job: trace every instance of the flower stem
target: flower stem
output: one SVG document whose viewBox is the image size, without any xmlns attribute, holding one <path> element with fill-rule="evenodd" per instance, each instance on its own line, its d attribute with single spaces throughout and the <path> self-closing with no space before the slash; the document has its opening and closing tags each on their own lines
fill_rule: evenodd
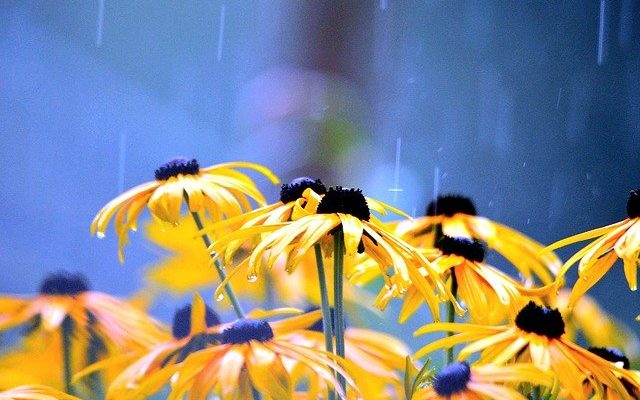
<svg viewBox="0 0 640 400">
<path fill-rule="evenodd" d="M 457 299 L 457 281 L 454 270 L 451 270 L 451 292 L 453 296 L 453 299 Z M 453 323 L 455 322 L 455 309 L 454 305 L 453 300 L 447 304 L 448 318 L 448 322 Z M 451 364 L 454 360 L 454 346 L 452 346 L 447 349 L 447 364 Z M 449 331 L 446 336 L 452 336 L 454 332 Z"/>
<path fill-rule="evenodd" d="M 236 296 L 230 283 L 227 283 L 224 288 L 227 296 L 229 299 L 238 318 L 244 318 L 245 314 Z M 218 259 L 214 259 L 214 265 L 218 273 L 220 279 L 223 281 L 226 279 L 226 274 L 221 263 Z M 204 227 L 198 212 L 191 212 L 191 214 L 198 230 L 202 230 Z M 207 249 L 212 245 L 212 243 L 208 235 L 206 233 L 201 236 Z M 211 257 L 213 258 L 215 254 L 212 252 Z"/>
<path fill-rule="evenodd" d="M 336 342 L 336 355 L 345 359 L 345 349 L 344 334 L 345 326 L 343 304 L 344 306 L 343 293 L 344 244 L 343 231 L 339 230 L 334 233 L 334 317 L 334 326 Z M 342 375 L 338 374 L 337 378 L 340 386 L 346 393 L 346 380 Z"/>
<path fill-rule="evenodd" d="M 66 394 L 67 393 L 71 395 L 76 395 L 72 382 L 72 375 L 73 377 L 72 369 L 71 342 L 73 327 L 73 322 L 69 316 L 66 316 L 61 325 L 62 347 L 64 382 Z"/>
<path fill-rule="evenodd" d="M 325 343 L 326 351 L 330 353 L 334 353 L 333 344 L 333 333 L 332 324 L 333 326 L 331 311 L 329 303 L 328 293 L 321 246 L 317 242 L 314 246 L 317 267 L 321 302 L 323 326 L 323 331 L 325 339 Z M 328 400 L 335 400 L 335 391 L 329 387 Z"/>
</svg>

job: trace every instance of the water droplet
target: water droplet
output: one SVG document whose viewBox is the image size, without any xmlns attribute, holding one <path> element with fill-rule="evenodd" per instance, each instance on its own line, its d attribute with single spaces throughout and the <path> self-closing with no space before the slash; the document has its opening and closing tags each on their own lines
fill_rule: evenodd
<svg viewBox="0 0 640 400">
<path fill-rule="evenodd" d="M 224 299 L 224 295 L 223 293 L 219 293 L 216 298 L 216 301 L 219 302 L 223 300 Z"/>
<path fill-rule="evenodd" d="M 247 280 L 250 282 L 254 282 L 257 281 L 258 277 L 257 274 L 253 273 L 247 276 Z"/>
<path fill-rule="evenodd" d="M 292 273 L 293 269 L 291 266 L 286 266 L 285 268 L 285 272 L 290 273 L 288 274 Z"/>
<path fill-rule="evenodd" d="M 103 232 L 97 232 L 96 235 L 97 238 L 101 239 L 105 238 L 105 233 Z"/>
</svg>

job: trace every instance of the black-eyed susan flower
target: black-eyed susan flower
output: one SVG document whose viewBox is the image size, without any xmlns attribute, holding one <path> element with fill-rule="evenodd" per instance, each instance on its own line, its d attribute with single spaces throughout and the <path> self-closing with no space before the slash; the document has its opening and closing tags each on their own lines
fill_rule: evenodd
<svg viewBox="0 0 640 400">
<path fill-rule="evenodd" d="M 626 370 L 630 370 L 630 362 L 623 352 L 616 348 L 612 347 L 591 347 L 587 350 L 614 364 L 618 367 Z M 621 377 L 621 382 L 626 389 L 628 394 L 632 396 L 635 399 L 640 398 L 640 390 L 637 383 L 635 384 Z M 609 390 L 605 387 L 605 400 L 619 400 L 620 396 L 614 391 Z M 640 371 L 628 371 L 636 377 L 637 382 L 640 378 Z M 593 389 L 588 385 L 586 385 L 586 394 L 590 396 L 593 392 Z"/>
<path fill-rule="evenodd" d="M 578 273 L 579 277 L 572 289 L 568 304 L 571 309 L 580 297 L 585 293 L 604 276 L 619 258 L 623 261 L 624 272 L 629 288 L 633 291 L 637 290 L 637 269 L 640 263 L 640 189 L 631 190 L 627 203 L 627 218 L 619 222 L 603 227 L 584 232 L 556 242 L 547 247 L 545 251 L 550 251 L 584 240 L 594 239 L 592 242 L 577 252 L 564 263 L 558 275 L 558 280 L 562 279 L 572 265 L 579 261 Z"/>
<path fill-rule="evenodd" d="M 296 219 L 304 215 L 310 210 L 315 210 L 317 207 L 322 195 L 326 193 L 327 189 L 320 179 L 312 179 L 308 177 L 299 177 L 286 184 L 282 184 L 280 191 L 279 201 L 275 203 L 261 207 L 238 216 L 227 219 L 221 222 L 215 223 L 205 228 L 203 232 L 214 232 L 220 229 L 228 229 L 230 226 L 232 229 L 247 228 L 252 226 L 263 225 L 285 222 Z"/>
<path fill-rule="evenodd" d="M 149 347 L 165 339 L 167 335 L 158 323 L 138 309 L 108 295 L 90 290 L 86 281 L 81 275 L 74 275 L 60 272 L 49 276 L 41 285 L 39 294 L 33 298 L 0 296 L 0 331 L 23 325 L 28 326 L 30 330 L 52 335 L 47 341 L 61 344 L 59 349 L 61 364 L 55 365 L 64 380 L 67 392 L 71 391 L 70 381 L 73 371 L 116 352 Z"/>
<path fill-rule="evenodd" d="M 43 385 L 24 385 L 0 392 L 0 400 L 80 400 L 79 398 Z"/>
<path fill-rule="evenodd" d="M 524 287 L 507 275 L 496 268 L 484 262 L 485 248 L 479 241 L 462 237 L 450 237 L 445 235 L 438 240 L 435 247 L 440 251 L 432 259 L 432 265 L 434 269 L 445 277 L 449 277 L 453 286 L 455 280 L 455 293 L 465 304 L 473 322 L 492 325 L 501 323 L 510 318 L 514 318 L 517 313 L 529 300 L 526 296 L 537 296 L 555 290 L 555 286 L 551 285 L 547 288 L 535 290 Z M 424 300 L 419 296 L 415 296 L 412 287 L 406 297 L 400 316 L 400 321 L 406 320 L 419 306 Z"/>
<path fill-rule="evenodd" d="M 168 356 L 175 353 L 175 346 L 168 347 L 161 345 L 140 358 L 123 371 L 110 387 L 107 398 L 122 400 L 148 397 L 170 383 L 169 399 L 181 399 L 186 395 L 193 399 L 204 399 L 212 393 L 224 399 L 252 399 L 254 391 L 270 399 L 293 399 L 297 383 L 290 372 L 293 368 L 305 368 L 307 374 L 318 375 L 324 385 L 335 387 L 337 383 L 334 371 L 345 374 L 340 361 L 334 356 L 322 351 L 295 344 L 288 340 L 287 336 L 310 325 L 320 317 L 320 313 L 316 312 L 270 322 L 265 320 L 246 318 L 206 329 L 200 333 L 216 339 L 203 348 L 185 355 L 183 360 L 166 361 Z"/>
<path fill-rule="evenodd" d="M 465 362 L 448 364 L 436 375 L 432 383 L 416 391 L 411 400 L 527 400 L 528 398 L 515 389 L 519 385 L 526 383 L 547 387 L 552 387 L 553 379 L 549 374 L 542 371 L 529 364 L 512 364 L 504 366 L 492 365 L 470 365 Z"/>
<path fill-rule="evenodd" d="M 603 309 L 590 295 L 584 295 L 579 299 L 573 309 L 567 307 L 570 291 L 566 289 L 561 289 L 556 297 L 554 304 L 562 314 L 565 325 L 566 337 L 574 342 L 578 335 L 583 336 L 589 345 L 599 347 L 613 346 L 621 349 L 631 358 L 637 358 L 640 352 L 640 341 L 636 333 L 628 326 Z"/>
<path fill-rule="evenodd" d="M 426 325 L 416 331 L 416 335 L 442 330 L 459 333 L 452 336 L 437 340 L 421 348 L 415 356 L 422 356 L 436 349 L 449 347 L 466 342 L 466 346 L 461 349 L 458 355 L 458 360 L 463 361 L 475 353 L 481 352 L 477 363 L 483 364 L 488 363 L 500 365 L 515 361 L 530 363 L 542 371 L 551 372 L 555 375 L 567 397 L 575 400 L 584 398 L 583 381 L 587 379 L 598 397 L 604 394 L 603 386 L 619 394 L 621 399 L 632 400 L 618 377 L 623 377 L 636 385 L 640 385 L 633 374 L 607 361 L 571 342 L 564 337 L 564 322 L 559 311 L 530 302 L 517 315 L 513 324 L 498 326 L 488 326 L 468 324 L 437 323 Z"/>
<path fill-rule="evenodd" d="M 438 315 L 438 298 L 432 294 L 435 288 L 444 297 L 448 294 L 442 281 L 422 255 L 417 250 L 386 230 L 385 226 L 370 212 L 373 210 L 384 214 L 388 210 L 401 213 L 393 207 L 365 197 L 359 189 L 348 189 L 337 187 L 329 189 L 319 203 L 315 211 L 292 222 L 257 226 L 239 230 L 228 235 L 215 242 L 210 250 L 232 257 L 228 250 L 238 248 L 239 244 L 258 235 L 266 233 L 250 255 L 232 271 L 229 276 L 241 271 L 247 271 L 247 276 L 250 281 L 255 281 L 261 273 L 264 265 L 272 266 L 279 257 L 285 254 L 287 258 L 285 269 L 289 272 L 294 271 L 300 261 L 314 245 L 319 244 L 326 248 L 331 248 L 334 234 L 340 231 L 344 236 L 344 250 L 339 254 L 344 255 L 345 269 L 350 271 L 358 253 L 365 253 L 375 260 L 388 287 L 394 287 L 399 293 L 404 293 L 410 285 L 413 278 L 420 293 L 424 293 L 433 314 Z M 424 277 L 419 271 L 420 266 L 428 271 Z M 388 276 L 387 268 L 392 269 L 389 273 L 392 277 Z M 324 253 L 332 253 L 331 249 Z"/>
<path fill-rule="evenodd" d="M 137 230 L 137 219 L 146 206 L 153 216 L 163 221 L 173 224 L 179 224 L 183 201 L 185 201 L 190 212 L 197 213 L 203 211 L 214 220 L 218 220 L 239 215 L 252 209 L 251 199 L 261 206 L 265 204 L 265 200 L 253 181 L 246 175 L 235 168 L 245 168 L 255 170 L 261 173 L 274 183 L 279 181 L 269 170 L 256 164 L 245 162 L 232 162 L 201 168 L 195 159 L 176 158 L 169 161 L 155 171 L 155 180 L 137 186 L 113 199 L 98 212 L 91 225 L 91 233 L 103 238 L 109 221 L 115 216 L 115 230 L 119 240 L 119 258 L 122 263 L 124 259 L 123 249 L 128 241 L 128 230 Z"/>
<path fill-rule="evenodd" d="M 544 285 L 552 282 L 561 264 L 557 256 L 551 252 L 542 252 L 544 246 L 519 232 L 495 221 L 476 215 L 476 209 L 473 203 L 469 198 L 458 195 L 443 195 L 429 203 L 424 217 L 398 222 L 395 231 L 399 236 L 414 246 L 422 248 L 434 248 L 436 240 L 436 233 L 454 237 L 465 237 L 481 240 L 487 243 L 488 247 L 496 251 L 513 264 L 528 282 L 534 282 L 536 276 Z"/>
</svg>

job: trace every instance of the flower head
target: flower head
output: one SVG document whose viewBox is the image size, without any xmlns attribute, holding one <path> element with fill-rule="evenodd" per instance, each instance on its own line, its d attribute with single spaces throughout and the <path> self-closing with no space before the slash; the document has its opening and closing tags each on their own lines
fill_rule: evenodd
<svg viewBox="0 0 640 400">
<path fill-rule="evenodd" d="M 442 281 L 432 268 L 429 263 L 418 251 L 389 232 L 371 211 L 384 213 L 388 210 L 401 213 L 400 211 L 370 198 L 366 198 L 359 189 L 349 189 L 338 186 L 330 189 L 322 196 L 315 209 L 307 209 L 307 214 L 296 220 L 286 223 L 262 225 L 240 229 L 222 238 L 209 249 L 225 256 L 229 262 L 234 251 L 244 242 L 258 235 L 262 235 L 259 243 L 247 258 L 229 273 L 228 280 L 237 272 L 248 267 L 247 276 L 250 281 L 256 280 L 261 272 L 264 263 L 271 267 L 281 255 L 285 255 L 287 259 L 285 270 L 292 272 L 313 246 L 319 244 L 325 247 L 330 247 L 334 233 L 341 231 L 344 236 L 345 271 L 350 270 L 358 254 L 365 254 L 375 260 L 379 267 L 380 274 L 385 280 L 388 287 L 395 293 L 404 293 L 413 280 L 421 279 L 416 285 L 420 293 L 424 295 L 434 315 L 438 315 L 438 297 L 433 294 L 434 289 L 444 297 L 452 297 L 446 290 Z M 391 277 L 387 275 L 387 267 L 392 268 Z M 419 267 L 426 271 L 425 276 L 420 272 Z M 225 283 L 218 288 L 218 293 Z M 324 253 L 331 253 L 331 249 Z"/>
<path fill-rule="evenodd" d="M 446 365 L 435 377 L 432 384 L 416 391 L 413 396 L 412 400 L 442 400 L 459 399 L 500 400 L 526 400 L 527 398 L 513 388 L 517 385 L 527 383 L 549 387 L 554 383 L 550 375 L 528 364 L 521 363 L 504 366 L 490 365 L 470 365 L 465 362 L 459 362 Z"/>
<path fill-rule="evenodd" d="M 480 352 L 478 364 L 490 363 L 500 365 L 514 361 L 530 363 L 541 371 L 553 373 L 557 377 L 562 388 L 571 398 L 583 398 L 583 379 L 587 379 L 597 395 L 602 396 L 604 392 L 603 386 L 616 393 L 623 399 L 631 399 L 619 377 L 627 379 L 637 387 L 640 383 L 631 373 L 576 345 L 564 337 L 564 322 L 559 311 L 530 302 L 520 311 L 513 324 L 500 326 L 487 326 L 467 324 L 437 323 L 426 325 L 416 331 L 416 335 L 442 330 L 460 332 L 450 337 L 434 341 L 420 349 L 416 356 L 422 356 L 438 348 L 449 347 L 468 342 L 459 352 L 458 359 L 463 361 L 475 353 Z"/>
<path fill-rule="evenodd" d="M 265 205 L 264 198 L 252 180 L 246 175 L 235 170 L 235 168 L 246 168 L 255 170 L 263 174 L 276 184 L 279 180 L 267 169 L 256 164 L 241 162 L 225 163 L 201 169 L 196 159 L 175 158 L 169 161 L 158 168 L 155 172 L 156 180 L 139 185 L 113 199 L 98 212 L 91 225 L 91 233 L 103 238 L 109 221 L 115 216 L 115 230 L 119 240 L 119 258 L 122 263 L 124 259 L 123 249 L 128 241 L 128 230 L 137 230 L 137 219 L 146 206 L 153 216 L 161 220 L 175 225 L 179 223 L 183 200 L 185 201 L 190 212 L 205 211 L 214 221 L 239 215 L 251 209 L 251 199 L 260 205 Z"/>
<path fill-rule="evenodd" d="M 464 237 L 481 240 L 487 243 L 488 247 L 495 250 L 515 266 L 529 283 L 533 283 L 536 277 L 543 284 L 551 283 L 561 264 L 559 259 L 552 252 L 542 252 L 543 246 L 519 232 L 506 226 L 486 218 L 476 215 L 476 208 L 471 199 L 457 194 L 440 195 L 428 204 L 426 212 L 426 216 L 409 221 L 404 221 L 397 223 L 395 231 L 400 237 L 416 247 L 428 249 L 435 247 L 437 238 L 441 234 L 454 237 Z"/>
<path fill-rule="evenodd" d="M 25 385 L 17 387 L 4 391 L 0 392 L 0 400 L 81 400 L 76 397 L 42 385 Z"/>
<path fill-rule="evenodd" d="M 619 222 L 572 236 L 556 242 L 544 249 L 550 251 L 578 242 L 593 239 L 591 243 L 584 247 L 567 260 L 559 271 L 557 279 L 562 280 L 572 265 L 579 261 L 578 273 L 579 277 L 572 289 L 568 303 L 569 308 L 573 308 L 578 299 L 583 295 L 605 275 L 618 259 L 622 259 L 625 275 L 629 288 L 634 292 L 637 288 L 637 269 L 640 262 L 640 189 L 630 191 L 627 203 L 627 218 Z"/>
</svg>

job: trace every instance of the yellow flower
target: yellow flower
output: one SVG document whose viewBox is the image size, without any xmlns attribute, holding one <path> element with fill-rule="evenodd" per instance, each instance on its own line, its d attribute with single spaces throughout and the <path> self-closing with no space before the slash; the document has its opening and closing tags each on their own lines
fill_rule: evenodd
<svg viewBox="0 0 640 400">
<path fill-rule="evenodd" d="M 516 267 L 526 280 L 531 283 L 537 277 L 543 285 L 551 283 L 561 264 L 560 260 L 553 252 L 542 252 L 544 246 L 519 232 L 499 223 L 483 217 L 477 216 L 475 207 L 470 199 L 457 195 L 445 195 L 439 197 L 428 205 L 426 216 L 409 221 L 402 221 L 396 225 L 396 233 L 402 238 L 414 246 L 422 248 L 433 248 L 435 244 L 435 237 L 436 229 L 441 229 L 441 233 L 448 236 L 473 238 L 486 242 L 488 247 L 495 250 Z"/>
<path fill-rule="evenodd" d="M 351 392 L 349 398 L 359 395 L 364 399 L 370 400 L 396 398 L 401 398 L 403 390 L 399 372 L 404 370 L 409 349 L 403 342 L 391 336 L 368 329 L 349 327 L 345 328 L 345 358 L 350 361 L 345 370 L 352 376 L 359 393 Z M 296 333 L 291 334 L 291 341 L 302 346 L 325 350 L 325 344 L 322 320 L 320 320 L 305 330 L 303 336 Z M 317 399 L 326 389 L 319 384 L 319 377 L 308 377 L 310 382 L 308 392 L 309 398 Z"/>
<path fill-rule="evenodd" d="M 212 271 L 210 254 L 199 238 L 193 235 L 197 229 L 192 219 L 184 216 L 177 227 L 169 226 L 160 221 L 150 221 L 145 228 L 146 237 L 156 245 L 171 252 L 171 254 L 148 268 L 145 274 L 146 281 L 153 287 L 157 286 L 177 295 L 182 295 L 219 283 L 219 279 Z M 269 293 L 277 293 L 277 300 L 284 304 L 291 305 L 296 304 L 302 306 L 308 302 L 318 304 L 319 300 L 318 286 L 306 278 L 311 273 L 316 274 L 315 258 L 311 254 L 302 261 L 299 269 L 295 271 L 288 278 L 284 268 L 273 268 L 266 272 L 266 279 L 248 284 L 245 276 L 238 275 L 231 280 L 231 284 L 239 296 L 251 298 L 262 303 L 268 300 Z M 276 264 L 284 263 L 285 258 L 277 259 Z M 148 293 L 149 289 L 144 290 Z"/>
<path fill-rule="evenodd" d="M 264 206 L 259 208 L 208 226 L 202 231 L 205 233 L 214 232 L 220 229 L 233 229 L 246 228 L 261 225 L 266 225 L 294 220 L 304 215 L 306 210 L 315 210 L 321 198 L 328 191 L 320 179 L 313 179 L 306 177 L 299 177 L 286 184 L 282 184 L 280 192 L 280 201 L 273 204 Z"/>
<path fill-rule="evenodd" d="M 488 326 L 468 324 L 438 323 L 426 325 L 416 331 L 417 335 L 443 330 L 459 333 L 452 336 L 437 340 L 421 348 L 416 355 L 420 357 L 437 349 L 450 347 L 465 342 L 470 342 L 459 351 L 458 360 L 463 361 L 475 353 L 480 352 L 478 363 L 489 363 L 500 365 L 513 361 L 528 362 L 543 371 L 553 373 L 568 397 L 575 400 L 584 398 L 583 382 L 586 378 L 594 389 L 597 396 L 602 396 L 604 392 L 603 385 L 615 392 L 623 399 L 632 400 L 618 377 L 626 379 L 636 387 L 640 387 L 640 381 L 631 373 L 576 345 L 564 337 L 564 322 L 558 310 L 536 305 L 532 301 L 517 314 L 514 324 L 499 326 Z"/>
<path fill-rule="evenodd" d="M 505 366 L 489 365 L 471 365 L 464 363 L 453 363 L 446 366 L 437 374 L 432 384 L 416 391 L 411 400 L 525 400 L 529 399 L 512 387 L 526 382 L 536 385 L 551 387 L 553 383 L 552 377 L 547 373 L 543 372 L 529 364 L 513 364 Z"/>
<path fill-rule="evenodd" d="M 589 345 L 593 346 L 602 347 L 613 346 L 622 349 L 630 358 L 634 359 L 638 357 L 640 349 L 640 341 L 636 333 L 623 323 L 615 319 L 610 315 L 589 295 L 585 295 L 578 300 L 575 307 L 570 310 L 567 306 L 569 295 L 569 290 L 561 289 L 556 299 L 555 305 L 561 313 L 566 324 L 566 336 L 571 340 L 575 340 L 578 334 L 583 335 Z"/>
<path fill-rule="evenodd" d="M 81 400 L 76 397 L 42 385 L 23 385 L 6 391 L 0 392 L 0 400 Z"/>
<path fill-rule="evenodd" d="M 515 317 L 518 312 L 530 299 L 526 297 L 543 295 L 556 289 L 556 285 L 538 289 L 532 289 L 524 287 L 496 268 L 483 262 L 485 255 L 485 249 L 479 241 L 460 237 L 450 237 L 445 235 L 436 243 L 439 253 L 432 262 L 433 268 L 444 276 L 450 275 L 451 279 L 455 279 L 458 296 L 466 305 L 473 322 L 486 325 L 498 324 Z M 424 300 L 416 294 L 412 286 L 408 292 L 400 314 L 400 321 L 403 322 L 416 311 Z"/>
<path fill-rule="evenodd" d="M 297 383 L 290 371 L 295 368 L 303 368 L 308 375 L 318 376 L 323 385 L 328 385 L 339 390 L 333 370 L 345 375 L 341 362 L 333 355 L 293 343 L 287 339 L 289 334 L 305 335 L 302 329 L 314 323 L 320 316 L 319 312 L 309 313 L 273 322 L 250 318 L 240 319 L 232 323 L 206 327 L 204 319 L 204 304 L 201 299 L 194 301 L 191 311 L 190 333 L 186 336 L 169 341 L 156 347 L 136 360 L 125 357 L 104 362 L 91 368 L 95 370 L 114 363 L 130 363 L 108 389 L 107 399 L 121 400 L 145 398 L 157 392 L 170 382 L 171 388 L 168 400 L 182 399 L 188 391 L 190 399 L 203 400 L 212 393 L 218 394 L 224 399 L 251 399 L 253 389 L 270 399 L 293 399 Z M 184 327 L 177 330 L 183 333 L 188 329 Z"/>
<path fill-rule="evenodd" d="M 572 265 L 579 261 L 579 277 L 572 290 L 568 303 L 569 308 L 573 307 L 579 298 L 602 278 L 619 258 L 623 260 L 625 277 L 631 290 L 635 291 L 637 287 L 637 269 L 640 262 L 640 188 L 630 192 L 627 204 L 627 218 L 619 222 L 572 236 L 554 243 L 549 246 L 544 250 L 549 251 L 578 242 L 591 239 L 596 239 L 574 254 L 562 267 L 558 275 L 558 280 L 562 279 Z"/>
<path fill-rule="evenodd" d="M 241 229 L 226 236 L 215 242 L 210 250 L 224 254 L 229 260 L 236 249 L 247 240 L 264 233 L 268 232 L 247 258 L 240 263 L 229 275 L 228 279 L 238 272 L 248 267 L 247 278 L 251 281 L 256 280 L 261 272 L 263 263 L 272 266 L 283 253 L 287 256 L 285 270 L 291 273 L 317 242 L 326 247 L 331 245 L 331 236 L 340 228 L 344 234 L 345 258 L 345 271 L 351 271 L 357 253 L 365 253 L 376 261 L 380 269 L 380 275 L 385 279 L 387 286 L 403 294 L 414 279 L 419 292 L 424 295 L 434 315 L 439 315 L 438 298 L 433 293 L 434 288 L 444 296 L 452 296 L 445 289 L 444 283 L 430 266 L 428 261 L 415 249 L 386 230 L 381 222 L 371 214 L 371 209 L 384 214 L 387 210 L 402 213 L 392 207 L 369 198 L 365 198 L 359 189 L 347 189 L 336 187 L 329 190 L 320 201 L 316 210 L 309 210 L 308 214 L 292 222 L 257 226 Z M 420 266 L 427 270 L 427 276 L 423 278 L 419 270 Z M 224 283 L 217 288 L 216 297 L 220 294 Z M 387 276 L 387 268 L 391 268 L 392 277 Z"/>
<path fill-rule="evenodd" d="M 608 347 L 590 347 L 589 351 L 625 370 L 629 370 L 630 366 L 629 359 L 621 351 L 616 348 Z M 621 382 L 627 391 L 627 393 L 635 399 L 640 398 L 640 389 L 637 384 L 630 382 L 624 378 L 621 378 Z M 605 400 L 618 400 L 621 398 L 615 391 L 607 390 L 605 393 Z M 628 371 L 636 377 L 636 382 L 640 382 L 640 371 Z M 588 384 L 586 384 L 586 391 L 587 395 L 591 395 L 593 392 L 593 388 Z"/>
<path fill-rule="evenodd" d="M 137 230 L 137 219 L 146 206 L 154 217 L 173 224 L 179 224 L 182 205 L 184 198 L 190 212 L 205 211 L 214 221 L 238 215 L 251 209 L 251 199 L 260 205 L 264 205 L 265 201 L 255 184 L 248 176 L 233 168 L 246 168 L 258 171 L 266 176 L 271 182 L 277 183 L 278 179 L 267 169 L 254 163 L 240 162 L 225 163 L 201 169 L 196 159 L 173 159 L 162 166 L 155 171 L 156 180 L 139 185 L 120 195 L 108 203 L 98 212 L 91 225 L 91 233 L 103 237 L 110 219 L 115 216 L 115 230 L 119 240 L 119 258 L 122 263 L 124 259 L 123 249 L 128 241 L 128 230 Z"/>
<path fill-rule="evenodd" d="M 49 275 L 41 285 L 39 294 L 32 298 L 0 296 L 0 331 L 29 323 L 34 324 L 33 327 L 49 332 L 59 331 L 65 321 L 69 321 L 75 335 L 87 341 L 94 337 L 123 350 L 151 346 L 166 338 L 166 334 L 160 324 L 139 310 L 106 294 L 90 290 L 83 276 L 61 272 Z"/>
</svg>

